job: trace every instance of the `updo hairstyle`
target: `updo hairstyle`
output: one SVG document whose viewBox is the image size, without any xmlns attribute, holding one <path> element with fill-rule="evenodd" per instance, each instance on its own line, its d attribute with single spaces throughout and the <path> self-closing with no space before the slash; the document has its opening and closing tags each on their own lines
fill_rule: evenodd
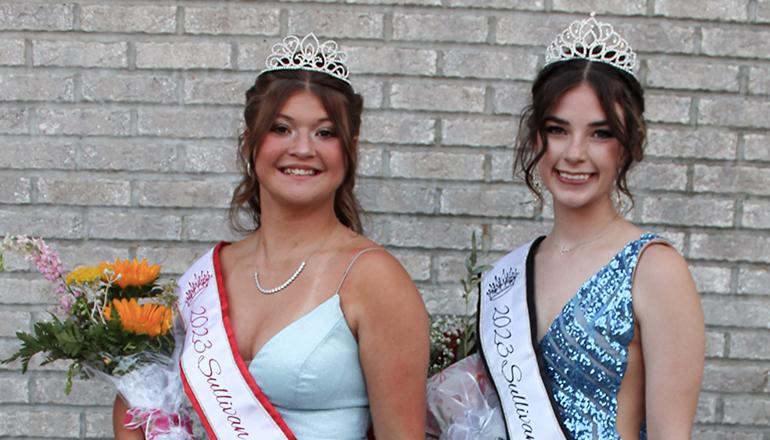
<svg viewBox="0 0 770 440">
<path fill-rule="evenodd" d="M 582 84 L 587 84 L 595 93 L 609 124 L 609 128 L 612 134 L 620 143 L 622 150 L 615 187 L 633 202 L 633 198 L 627 186 L 627 174 L 633 165 L 643 159 L 643 149 L 646 138 L 646 124 L 643 117 L 644 109 L 643 91 L 638 81 L 631 75 L 606 63 L 589 61 L 584 59 L 572 59 L 547 65 L 538 75 L 531 89 L 531 102 L 524 110 L 521 117 L 516 142 L 514 173 L 521 174 L 529 188 L 542 203 L 544 197 L 534 182 L 537 163 L 544 155 L 548 147 L 545 119 L 554 108 L 561 97 L 570 90 Z M 537 148 L 538 137 L 541 141 L 541 149 Z"/>
<path fill-rule="evenodd" d="M 239 136 L 238 165 L 242 175 L 241 180 L 234 190 L 229 213 L 231 225 L 238 231 L 249 232 L 256 230 L 260 223 L 261 209 L 259 197 L 259 183 L 253 162 L 259 148 L 275 121 L 276 116 L 289 97 L 300 91 L 309 91 L 318 97 L 331 120 L 341 144 L 345 165 L 345 176 L 335 194 L 334 211 L 340 222 L 355 232 L 362 233 L 358 202 L 353 192 L 358 158 L 356 139 L 359 135 L 363 105 L 363 97 L 355 92 L 350 84 L 322 72 L 294 69 L 264 72 L 257 78 L 254 85 L 247 90 L 244 114 L 245 131 Z M 239 216 L 244 211 L 254 225 L 243 226 Z"/>
</svg>

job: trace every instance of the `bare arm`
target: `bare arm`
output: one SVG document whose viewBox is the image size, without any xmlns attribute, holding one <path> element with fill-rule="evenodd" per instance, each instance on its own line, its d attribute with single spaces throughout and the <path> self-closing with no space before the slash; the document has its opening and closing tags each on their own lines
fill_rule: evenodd
<svg viewBox="0 0 770 440">
<path fill-rule="evenodd" d="M 374 431 L 377 440 L 399 440 L 424 439 L 426 409 L 425 396 L 427 372 L 429 359 L 429 326 L 427 314 L 422 298 L 408 275 L 395 258 L 383 252 L 373 252 L 363 257 L 358 271 L 352 272 L 349 287 L 356 290 L 355 310 L 360 359 L 365 377 L 372 415 Z"/>
<path fill-rule="evenodd" d="M 141 430 L 137 429 L 130 430 L 124 427 L 123 421 L 128 407 L 122 398 L 117 394 L 113 408 L 113 427 L 116 440 L 144 440 L 145 438 Z"/>
<path fill-rule="evenodd" d="M 685 261 L 675 250 L 667 246 L 651 245 L 644 253 L 638 264 L 634 288 L 634 300 L 641 330 L 641 338 L 645 367 L 646 419 L 649 439 L 689 440 L 697 405 L 704 365 L 705 347 L 704 319 L 699 297 Z"/>
</svg>

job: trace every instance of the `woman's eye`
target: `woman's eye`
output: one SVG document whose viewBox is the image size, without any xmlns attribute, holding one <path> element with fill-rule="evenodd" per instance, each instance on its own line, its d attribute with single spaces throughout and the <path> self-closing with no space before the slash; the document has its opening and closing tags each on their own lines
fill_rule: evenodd
<svg viewBox="0 0 770 440">
<path fill-rule="evenodd" d="M 271 127 L 271 131 L 280 134 L 285 134 L 289 133 L 289 127 L 283 124 L 275 124 Z"/>
<path fill-rule="evenodd" d="M 545 128 L 545 132 L 550 135 L 557 135 L 566 133 L 566 132 L 562 127 L 554 125 L 550 125 L 552 126 L 546 126 Z"/>
<path fill-rule="evenodd" d="M 317 133 L 319 137 L 324 138 L 328 138 L 335 137 L 336 135 L 335 131 L 333 129 L 327 128 L 320 128 Z"/>
<path fill-rule="evenodd" d="M 614 136 L 610 130 L 605 130 L 601 129 L 603 130 L 597 130 L 594 132 L 594 136 L 600 139 L 609 139 L 614 138 Z"/>
</svg>

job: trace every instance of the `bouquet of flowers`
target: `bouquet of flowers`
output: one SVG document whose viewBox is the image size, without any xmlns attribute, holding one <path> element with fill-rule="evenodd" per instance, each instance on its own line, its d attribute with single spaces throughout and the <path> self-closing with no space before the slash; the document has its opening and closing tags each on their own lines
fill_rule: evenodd
<svg viewBox="0 0 770 440">
<path fill-rule="evenodd" d="M 472 243 L 471 252 L 465 263 L 467 276 L 460 280 L 463 287 L 463 298 L 465 302 L 465 314 L 460 316 L 440 316 L 432 319 L 431 324 L 430 376 L 427 386 L 427 396 L 428 410 L 426 433 L 429 438 L 444 440 L 493 440 L 507 438 L 500 406 L 494 388 L 489 382 L 483 363 L 476 352 L 476 313 L 471 311 L 471 294 L 479 288 L 483 273 L 491 267 L 478 264 L 476 236 L 473 232 L 471 239 Z"/>
<path fill-rule="evenodd" d="M 15 251 L 34 262 L 39 272 L 51 283 L 58 302 L 56 313 L 47 321 L 35 322 L 32 333 L 16 332 L 22 346 L 4 364 L 20 359 L 23 373 L 27 370 L 32 357 L 38 353 L 44 356 L 41 365 L 63 359 L 71 361 L 67 374 L 66 393 L 71 391 L 74 375 L 86 378 L 96 377 L 113 384 L 131 408 L 124 422 L 128 428 L 144 428 L 147 439 L 180 440 L 191 439 L 191 419 L 182 406 L 183 398 L 177 369 L 174 335 L 172 329 L 174 319 L 175 285 L 159 283 L 160 266 L 148 264 L 146 260 L 118 260 L 75 269 L 65 274 L 59 255 L 41 239 L 24 236 L 7 236 L 0 246 L 0 270 L 3 270 L 3 252 Z"/>
</svg>

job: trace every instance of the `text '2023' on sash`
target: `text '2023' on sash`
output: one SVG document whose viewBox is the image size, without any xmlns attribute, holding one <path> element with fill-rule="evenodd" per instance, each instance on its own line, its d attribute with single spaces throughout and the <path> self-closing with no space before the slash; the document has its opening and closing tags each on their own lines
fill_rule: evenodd
<svg viewBox="0 0 770 440">
<path fill-rule="evenodd" d="M 499 396 L 510 440 L 565 440 L 541 376 L 532 340 L 526 291 L 526 260 L 531 243 L 514 251 L 497 261 L 492 269 L 484 274 L 479 301 L 479 335 L 482 355 Z"/>
<path fill-rule="evenodd" d="M 224 245 L 220 244 L 198 260 L 179 280 L 179 309 L 186 328 L 185 340 L 180 359 L 183 386 L 211 439 L 295 440 L 294 436 L 273 406 L 259 388 L 238 351 L 227 313 L 228 305 L 219 265 L 219 250 Z"/>
</svg>

